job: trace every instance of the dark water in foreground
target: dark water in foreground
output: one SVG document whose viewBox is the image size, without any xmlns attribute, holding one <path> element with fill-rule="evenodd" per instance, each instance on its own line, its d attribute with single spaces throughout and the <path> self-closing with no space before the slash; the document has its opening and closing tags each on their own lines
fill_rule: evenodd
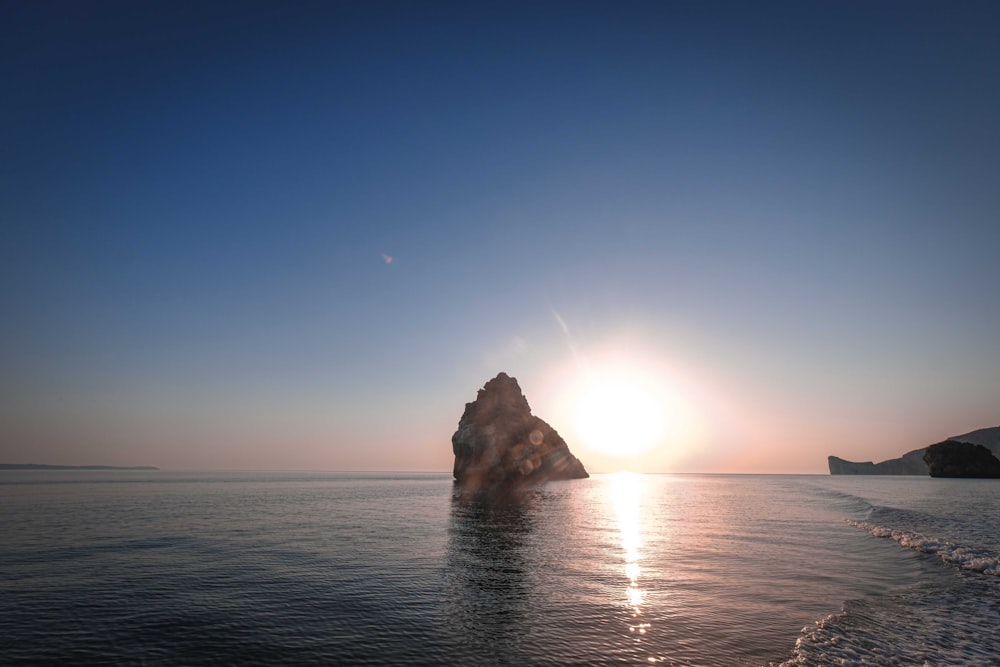
<svg viewBox="0 0 1000 667">
<path fill-rule="evenodd" d="M 606 665 L 1000 665 L 1000 482 L 985 480 L 802 476 L 613 475 L 549 485 L 516 502 L 495 503 L 456 497 L 447 475 L 377 475 L 261 473 L 194 474 L 68 471 L 0 473 L 0 663 L 139 664 Z"/>
</svg>

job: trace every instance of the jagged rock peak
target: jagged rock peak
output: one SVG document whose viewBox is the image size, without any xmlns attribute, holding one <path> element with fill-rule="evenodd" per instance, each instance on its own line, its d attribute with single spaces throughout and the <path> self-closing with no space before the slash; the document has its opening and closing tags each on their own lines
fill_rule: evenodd
<svg viewBox="0 0 1000 667">
<path fill-rule="evenodd" d="M 516 379 L 501 371 L 497 376 L 487 382 L 482 389 L 478 390 L 476 401 L 466 404 L 463 420 L 467 418 L 481 420 L 485 418 L 495 419 L 507 416 L 520 416 L 531 413 L 530 407 Z"/>
<path fill-rule="evenodd" d="M 516 379 L 502 372 L 479 389 L 475 402 L 467 403 L 457 429 L 452 438 L 453 451 L 455 456 L 454 476 L 457 481 L 479 488 L 506 487 L 545 482 L 550 480 L 584 478 L 589 476 L 580 461 L 570 453 L 568 446 L 558 432 L 543 420 L 533 415 Z"/>
</svg>

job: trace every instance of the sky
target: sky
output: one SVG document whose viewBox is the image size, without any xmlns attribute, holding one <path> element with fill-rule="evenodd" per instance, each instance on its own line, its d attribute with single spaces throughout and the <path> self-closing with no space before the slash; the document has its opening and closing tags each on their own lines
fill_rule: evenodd
<svg viewBox="0 0 1000 667">
<path fill-rule="evenodd" d="M 175 470 L 451 470 L 451 438 L 466 403 L 500 370 L 516 377 L 535 413 L 557 428 L 590 471 L 826 473 L 826 456 L 877 461 L 1000 421 L 1000 7 L 994 2 L 375 2 L 2 2 L 0 12 L 0 463 L 152 465 Z M 649 405 L 650 442 L 640 448 L 591 443 L 583 417 L 610 387 Z"/>
</svg>

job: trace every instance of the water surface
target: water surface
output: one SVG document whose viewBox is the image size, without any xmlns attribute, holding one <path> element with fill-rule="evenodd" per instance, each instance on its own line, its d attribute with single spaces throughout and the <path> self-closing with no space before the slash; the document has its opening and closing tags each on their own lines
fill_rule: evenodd
<svg viewBox="0 0 1000 667">
<path fill-rule="evenodd" d="M 802 664 L 997 665 L 998 553 L 1000 484 L 991 481 L 809 476 L 614 475 L 547 485 L 520 498 L 498 501 L 457 494 L 448 475 L 257 473 L 193 474 L 133 472 L 25 471 L 0 473 L 0 652 L 12 665 L 54 661 L 94 664 L 594 664 L 735 665 Z"/>
</svg>

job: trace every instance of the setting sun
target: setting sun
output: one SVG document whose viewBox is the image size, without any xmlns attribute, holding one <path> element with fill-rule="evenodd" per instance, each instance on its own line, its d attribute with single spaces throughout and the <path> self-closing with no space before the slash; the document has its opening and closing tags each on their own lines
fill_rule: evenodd
<svg viewBox="0 0 1000 667">
<path fill-rule="evenodd" d="M 590 449 L 608 454 L 621 455 L 634 455 L 651 449 L 662 440 L 666 427 L 666 420 L 662 403 L 656 392 L 643 381 L 623 374 L 595 377 L 583 392 L 577 404 L 574 419 L 575 428 L 580 439 Z"/>
</svg>

